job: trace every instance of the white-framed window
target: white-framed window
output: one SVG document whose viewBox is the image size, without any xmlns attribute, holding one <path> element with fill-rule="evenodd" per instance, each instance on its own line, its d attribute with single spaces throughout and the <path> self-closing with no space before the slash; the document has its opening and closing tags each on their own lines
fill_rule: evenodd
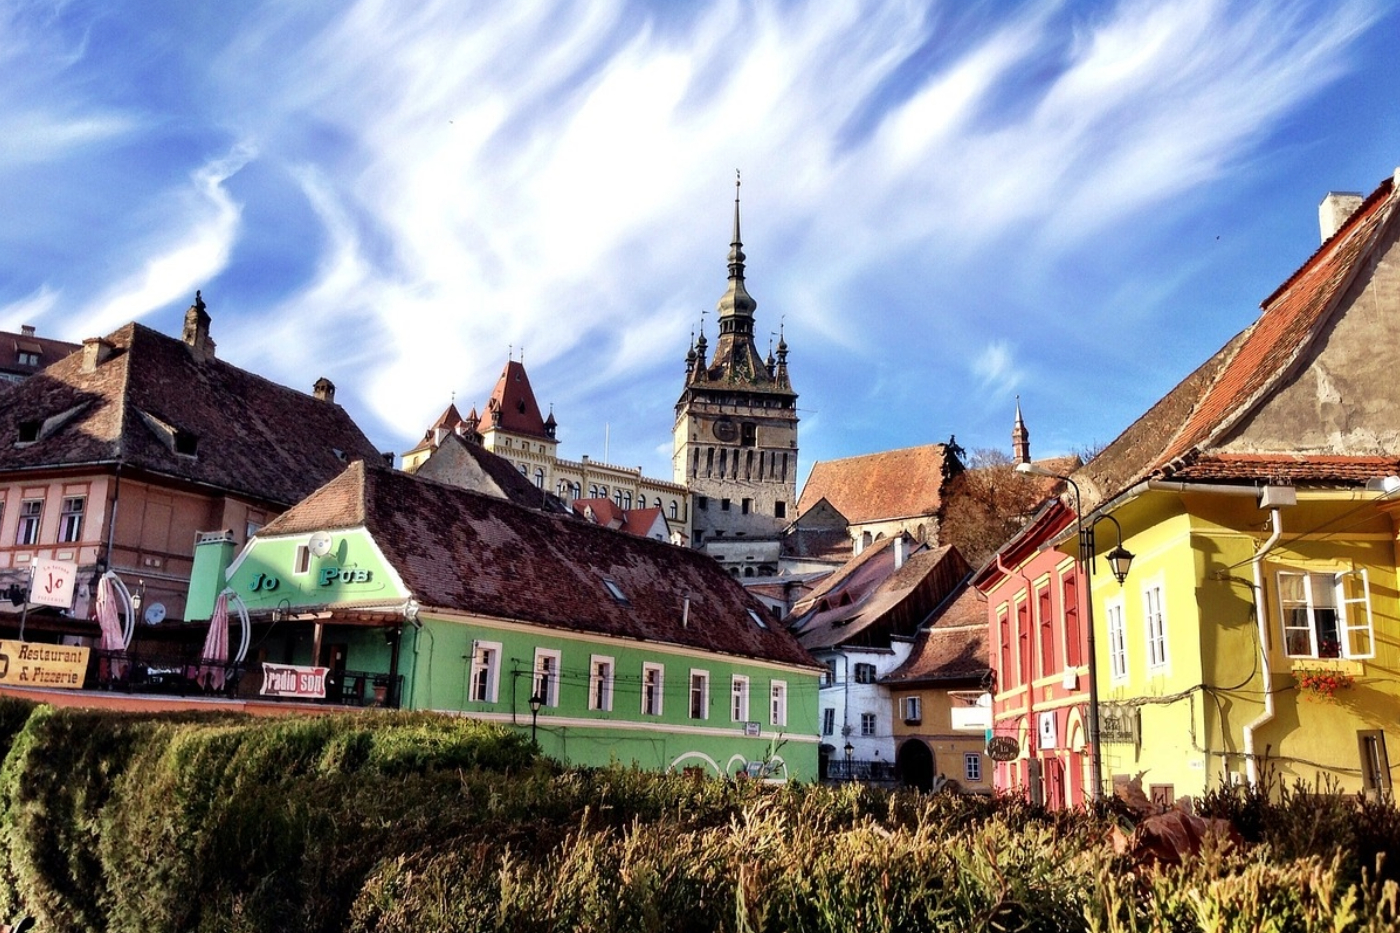
<svg viewBox="0 0 1400 933">
<path fill-rule="evenodd" d="M 303 575 L 309 572 L 310 556 L 310 549 L 308 545 L 298 545 L 295 553 L 293 571 L 293 575 Z"/>
<path fill-rule="evenodd" d="M 532 696 L 541 698 L 544 707 L 557 707 L 559 700 L 559 687 L 561 663 L 561 653 L 557 650 L 536 648 L 534 656 L 534 679 Z"/>
<path fill-rule="evenodd" d="M 921 697 L 917 696 L 907 696 L 902 698 L 901 703 L 902 717 L 906 724 L 916 724 L 921 722 L 922 714 L 922 706 Z"/>
<path fill-rule="evenodd" d="M 830 736 L 834 734 L 835 708 L 824 708 L 822 714 L 822 729 L 821 734 L 824 736 Z"/>
<path fill-rule="evenodd" d="M 709 699 L 709 672 L 702 670 L 692 669 L 690 673 L 690 719 L 703 720 L 708 719 Z"/>
<path fill-rule="evenodd" d="M 1161 583 L 1155 583 L 1144 588 L 1143 593 L 1143 604 L 1147 666 L 1149 671 L 1159 671 L 1168 667 L 1169 661 L 1164 604 L 1164 591 Z"/>
<path fill-rule="evenodd" d="M 1329 572 L 1278 571 L 1277 578 L 1285 652 L 1290 657 L 1359 659 L 1374 657 L 1374 644 L 1367 572 L 1364 568 L 1356 571 Z"/>
<path fill-rule="evenodd" d="M 966 782 L 980 782 L 982 779 L 982 757 L 980 753 L 964 753 L 964 774 Z"/>
<path fill-rule="evenodd" d="M 469 695 L 471 702 L 497 703 L 499 691 L 500 660 L 502 647 L 500 643 L 476 641 L 473 646 L 472 662 L 470 674 Z"/>
<path fill-rule="evenodd" d="M 864 737 L 872 737 L 876 735 L 876 726 L 877 718 L 874 713 L 866 712 L 861 714 L 860 719 L 860 734 Z"/>
<path fill-rule="evenodd" d="M 1128 666 L 1124 617 L 1124 606 L 1121 598 L 1108 603 L 1106 607 L 1109 657 L 1111 678 L 1112 682 L 1122 682 L 1128 679 Z"/>
<path fill-rule="evenodd" d="M 589 710 L 611 711 L 613 707 L 615 662 L 613 657 L 593 655 L 590 661 Z"/>
<path fill-rule="evenodd" d="M 773 726 L 780 727 L 787 725 L 787 703 L 788 697 L 786 681 L 772 680 L 770 688 L 770 721 Z"/>
<path fill-rule="evenodd" d="M 731 716 L 733 722 L 746 722 L 749 718 L 749 677 L 742 675 L 733 675 L 731 689 Z"/>
<path fill-rule="evenodd" d="M 854 665 L 854 679 L 857 684 L 874 684 L 876 677 L 876 668 L 874 664 L 866 663 L 858 663 Z"/>
<path fill-rule="evenodd" d="M 835 658 L 825 660 L 825 669 L 822 675 L 821 682 L 821 686 L 834 686 L 837 682 L 837 662 Z"/>
<path fill-rule="evenodd" d="M 59 539 L 60 543 L 72 543 L 80 541 L 85 507 L 85 497 L 81 496 L 64 497 L 62 501 L 60 522 Z"/>
<path fill-rule="evenodd" d="M 32 545 L 37 544 L 39 536 L 43 503 L 43 499 L 24 499 L 21 503 L 16 543 L 18 545 Z"/>
<path fill-rule="evenodd" d="M 661 716 L 663 710 L 664 668 L 662 664 L 644 663 L 642 669 L 642 706 L 641 710 L 644 715 Z"/>
</svg>

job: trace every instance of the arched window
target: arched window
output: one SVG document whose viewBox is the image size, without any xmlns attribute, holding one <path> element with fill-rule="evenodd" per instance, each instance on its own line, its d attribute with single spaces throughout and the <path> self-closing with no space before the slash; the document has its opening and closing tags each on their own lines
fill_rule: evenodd
<svg viewBox="0 0 1400 933">
<path fill-rule="evenodd" d="M 544 489 L 545 475 L 542 468 L 537 468 L 535 472 L 535 483 L 537 488 Z"/>
<path fill-rule="evenodd" d="M 622 490 L 614 490 L 614 502 L 619 508 L 623 508 L 623 494 Z"/>
<path fill-rule="evenodd" d="M 623 501 L 622 508 L 629 511 L 632 507 L 632 494 L 629 492 L 625 492 L 622 497 Z"/>
<path fill-rule="evenodd" d="M 678 503 L 676 500 L 672 500 L 670 504 L 670 517 L 673 519 L 678 519 Z"/>
<path fill-rule="evenodd" d="M 589 488 L 589 498 L 599 498 L 599 490 L 597 484 L 592 484 Z"/>
</svg>

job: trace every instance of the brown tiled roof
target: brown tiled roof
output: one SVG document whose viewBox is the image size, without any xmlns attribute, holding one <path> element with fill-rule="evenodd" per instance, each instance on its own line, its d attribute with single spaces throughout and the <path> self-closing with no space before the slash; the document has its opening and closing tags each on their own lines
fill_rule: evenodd
<svg viewBox="0 0 1400 933">
<path fill-rule="evenodd" d="M 486 423 L 481 426 L 482 431 L 492 426 L 511 433 L 546 438 L 550 437 L 533 392 L 523 364 L 512 359 L 506 365 L 494 388 L 487 405 Z"/>
<path fill-rule="evenodd" d="M 458 434 L 445 435 L 442 444 L 413 472 L 423 478 L 505 499 L 528 508 L 566 514 L 571 510 L 562 500 L 537 486 L 507 460 Z"/>
<path fill-rule="evenodd" d="M 884 678 L 881 682 L 908 684 L 916 682 L 959 680 L 981 680 L 989 671 L 987 602 L 984 595 L 970 585 L 964 585 L 958 593 L 931 622 L 920 630 L 910 655 L 901 665 Z"/>
<path fill-rule="evenodd" d="M 1263 303 L 1261 316 L 1140 418 L 1077 475 L 1096 495 L 1086 494 L 1086 508 L 1152 476 L 1173 475 L 1178 478 L 1222 478 L 1236 475 L 1224 471 L 1246 463 L 1203 456 L 1290 375 L 1300 360 L 1306 356 L 1396 211 L 1392 179 L 1385 179 L 1328 241 Z M 1320 462 L 1319 477 L 1329 469 L 1323 458 L 1306 457 Z"/>
<path fill-rule="evenodd" d="M 934 444 L 815 463 L 799 499 L 799 515 L 824 498 L 853 524 L 923 515 L 936 515 L 941 507 L 943 489 L 947 480 L 961 469 L 961 465 L 944 444 Z"/>
<path fill-rule="evenodd" d="M 82 372 L 83 352 L 74 353 L 11 390 L 0 414 L 0 472 L 116 463 L 282 505 L 294 503 L 342 471 L 349 460 L 382 457 L 341 406 L 274 383 L 221 360 L 197 358 L 183 342 L 133 322 L 107 336 L 112 354 L 91 373 Z M 36 443 L 19 442 L 22 424 L 43 423 Z M 195 454 L 176 453 L 177 436 L 192 444 Z"/>
<path fill-rule="evenodd" d="M 358 463 L 262 529 L 261 537 L 360 527 L 367 529 L 410 591 L 424 607 L 523 621 L 559 628 L 676 645 L 796 665 L 815 666 L 815 662 L 780 624 L 712 559 L 698 552 L 611 530 L 564 516 L 542 514 L 501 500 L 378 466 Z M 628 598 L 624 604 L 613 599 L 602 584 L 611 579 Z M 682 625 L 684 599 L 691 600 L 687 624 Z M 766 622 L 766 629 L 753 622 L 749 609 Z"/>
<path fill-rule="evenodd" d="M 1201 456 L 1170 472 L 1171 479 L 1208 480 L 1240 480 L 1279 484 L 1350 484 L 1363 483 L 1372 478 L 1400 474 L 1400 458 L 1380 456 L 1354 456 L 1219 453 Z"/>
<path fill-rule="evenodd" d="M 834 574 L 795 608 L 791 627 L 808 651 L 850 643 L 885 642 L 891 635 L 912 635 L 971 571 L 955 547 L 917 550 L 909 555 L 900 569 L 894 569 L 894 548 L 886 546 L 867 559 L 866 553 L 855 559 L 853 572 Z"/>
<path fill-rule="evenodd" d="M 7 332 L 0 332 L 0 372 L 11 373 L 22 376 L 32 375 L 79 349 L 81 345 L 30 334 L 18 334 Z M 33 365 L 19 362 L 19 352 L 35 353 L 39 358 L 38 365 Z"/>
</svg>

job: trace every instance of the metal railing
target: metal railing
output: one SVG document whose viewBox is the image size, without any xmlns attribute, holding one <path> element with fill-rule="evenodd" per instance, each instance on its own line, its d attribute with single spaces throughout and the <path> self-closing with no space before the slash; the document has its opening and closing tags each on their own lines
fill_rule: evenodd
<svg viewBox="0 0 1400 933">
<path fill-rule="evenodd" d="M 848 760 L 843 758 L 833 757 L 827 762 L 825 778 L 829 781 L 854 781 L 872 783 L 890 783 L 896 780 L 894 768 L 890 762 L 879 760 Z"/>
</svg>

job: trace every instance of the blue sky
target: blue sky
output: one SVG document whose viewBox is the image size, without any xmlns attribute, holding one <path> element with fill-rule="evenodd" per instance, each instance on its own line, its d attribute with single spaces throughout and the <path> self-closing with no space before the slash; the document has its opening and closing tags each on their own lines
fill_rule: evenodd
<svg viewBox="0 0 1400 933">
<path fill-rule="evenodd" d="M 1317 204 L 1328 190 L 1369 191 L 1400 164 L 1400 15 L 1368 0 L 839 3 L 401 2 L 138 3 L 0 1 L 0 325 L 78 341 L 136 320 L 173 334 L 197 287 L 208 301 L 220 357 L 306 391 L 321 374 L 380 447 L 404 452 L 455 394 L 463 410 L 484 400 L 512 348 L 523 355 L 541 406 L 555 406 L 564 456 L 603 458 L 669 477 L 670 431 L 690 336 L 724 291 L 735 169 L 743 169 L 744 239 L 760 334 L 786 329 L 805 462 L 939 441 L 1006 449 L 1018 392 L 1038 456 L 1108 441 L 1258 313 L 1258 303 L 1318 246 Z"/>
</svg>

